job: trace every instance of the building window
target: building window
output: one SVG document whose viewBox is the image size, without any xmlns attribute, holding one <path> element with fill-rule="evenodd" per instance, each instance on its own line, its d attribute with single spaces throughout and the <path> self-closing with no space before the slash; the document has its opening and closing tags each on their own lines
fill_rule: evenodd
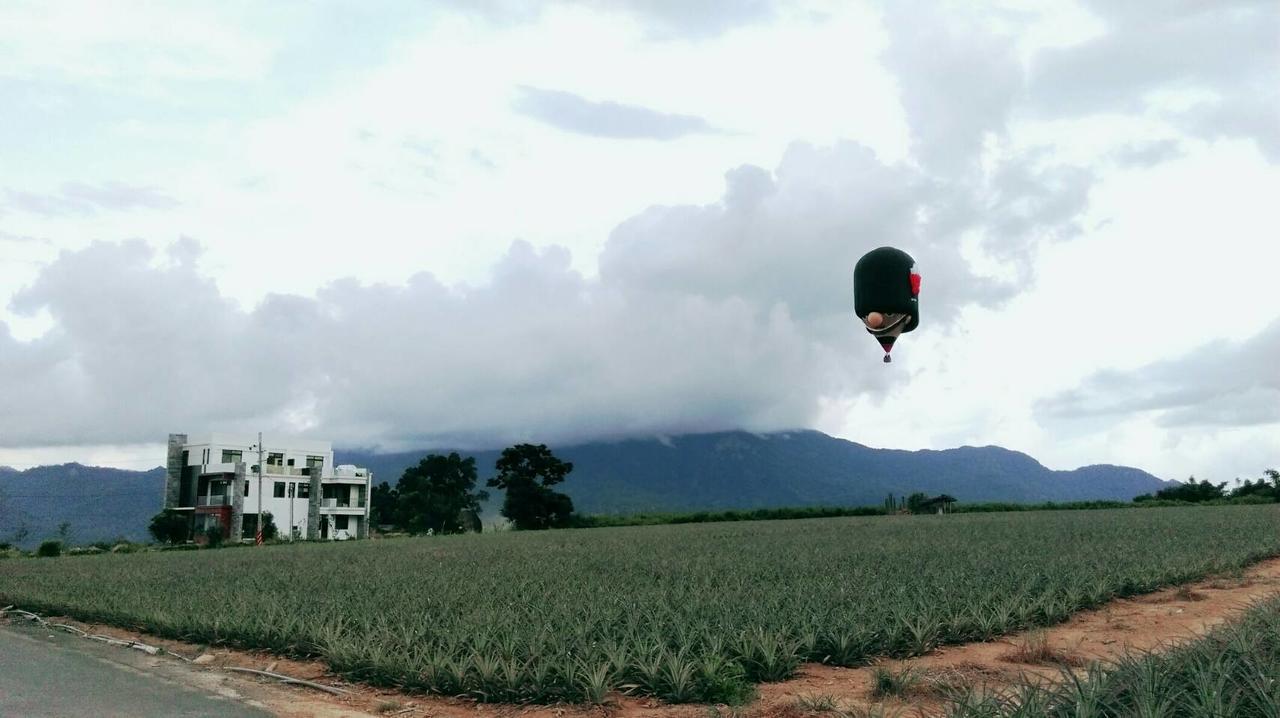
<svg viewBox="0 0 1280 718">
<path fill-rule="evenodd" d="M 297 498 L 309 498 L 310 492 L 310 483 L 299 483 L 297 490 Z"/>
<path fill-rule="evenodd" d="M 242 461 L 242 451 L 236 450 L 227 450 L 223 449 L 222 454 L 221 463 L 237 463 Z"/>
<path fill-rule="evenodd" d="M 291 458 L 290 457 L 287 461 L 287 466 L 292 467 L 295 465 L 295 459 Z"/>
<path fill-rule="evenodd" d="M 307 467 L 319 466 L 323 464 L 324 457 L 322 456 L 308 455 L 306 460 L 307 462 Z"/>
<path fill-rule="evenodd" d="M 248 496 L 250 489 L 250 483 L 247 479 L 244 484 L 243 496 Z"/>
<path fill-rule="evenodd" d="M 269 453 L 267 457 L 266 464 L 269 466 L 282 466 L 284 457 L 283 453 Z"/>
<path fill-rule="evenodd" d="M 348 523 L 349 517 L 345 515 L 339 515 L 335 517 L 335 530 L 344 530 L 348 529 Z"/>
<path fill-rule="evenodd" d="M 274 498 L 285 498 L 286 484 L 287 483 L 278 481 L 274 483 L 274 487 L 273 494 Z"/>
</svg>

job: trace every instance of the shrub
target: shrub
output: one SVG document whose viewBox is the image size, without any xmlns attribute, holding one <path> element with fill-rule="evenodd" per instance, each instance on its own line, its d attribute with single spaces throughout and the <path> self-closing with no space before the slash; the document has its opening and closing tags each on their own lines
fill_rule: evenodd
<svg viewBox="0 0 1280 718">
<path fill-rule="evenodd" d="M 41 557 L 56 557 L 61 555 L 63 547 L 61 541 L 55 540 L 46 540 L 40 544 L 37 551 L 37 555 Z"/>
<path fill-rule="evenodd" d="M 188 536 L 188 518 L 180 512 L 170 509 L 166 509 L 152 517 L 148 530 L 149 532 L 158 542 L 173 544 L 184 542 Z"/>
<path fill-rule="evenodd" d="M 102 551 L 107 552 L 112 550 L 114 546 L 123 543 L 128 543 L 128 539 L 122 536 L 118 536 L 110 540 L 102 540 L 91 543 L 90 545 L 101 549 Z"/>
<path fill-rule="evenodd" d="M 264 541 L 274 541 L 278 536 L 278 529 L 270 512 L 263 512 L 262 517 L 262 532 Z"/>
<path fill-rule="evenodd" d="M 224 539 L 222 530 L 220 526 L 216 526 L 204 530 L 204 536 L 206 540 L 206 544 L 208 548 L 219 548 L 223 543 Z"/>
<path fill-rule="evenodd" d="M 66 552 L 68 556 L 95 555 L 105 553 L 103 549 L 96 546 L 89 546 L 87 547 L 75 547 L 70 549 Z"/>
<path fill-rule="evenodd" d="M 279 535 L 279 531 L 270 512 L 264 511 L 260 516 L 262 533 L 264 542 L 274 541 Z M 258 517 L 253 514 L 247 514 L 243 517 L 241 539 L 251 541 L 255 538 L 255 533 L 258 528 Z"/>
</svg>

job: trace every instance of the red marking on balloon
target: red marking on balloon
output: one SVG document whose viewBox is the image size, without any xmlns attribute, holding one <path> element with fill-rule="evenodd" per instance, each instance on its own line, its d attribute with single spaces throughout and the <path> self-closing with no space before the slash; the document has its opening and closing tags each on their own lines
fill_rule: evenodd
<svg viewBox="0 0 1280 718">
<path fill-rule="evenodd" d="M 913 296 L 919 294 L 921 285 L 921 275 L 917 273 L 910 273 L 910 279 L 911 287 Z"/>
</svg>

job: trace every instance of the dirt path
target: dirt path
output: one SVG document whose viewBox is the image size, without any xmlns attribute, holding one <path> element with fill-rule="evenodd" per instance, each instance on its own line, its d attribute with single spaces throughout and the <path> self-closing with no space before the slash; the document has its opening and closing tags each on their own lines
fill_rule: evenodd
<svg viewBox="0 0 1280 718">
<path fill-rule="evenodd" d="M 1253 565 L 1238 578 L 1214 578 L 1133 598 L 1114 601 L 1098 609 L 1081 613 L 1059 626 L 1007 636 L 990 642 L 949 646 L 917 659 L 886 661 L 878 664 L 892 673 L 913 670 L 912 688 L 902 697 L 879 699 L 873 693 L 875 668 L 842 668 L 805 663 L 791 680 L 759 686 L 759 698 L 753 705 L 732 709 L 693 705 L 666 705 L 657 700 L 616 696 L 604 706 L 538 706 L 478 705 L 465 700 L 404 694 L 344 682 L 333 677 L 321 662 L 285 660 L 265 653 L 216 648 L 202 653 L 198 647 L 103 626 L 70 623 L 98 633 L 143 641 L 187 656 L 267 710 L 285 718 L 330 718 L 370 716 L 456 716 L 463 718 L 705 718 L 710 714 L 768 717 L 804 715 L 820 704 L 845 710 L 884 707 L 889 714 L 930 715 L 941 711 L 943 690 L 948 684 L 980 685 L 996 689 L 1017 685 L 1028 672 L 1054 679 L 1062 665 L 1116 657 L 1128 651 L 1156 649 L 1201 635 L 1213 626 L 1239 615 L 1251 602 L 1280 592 L 1280 557 Z M 215 669 L 231 666 L 248 667 L 339 686 L 351 691 L 347 696 L 332 696 L 310 689 L 273 685 Z"/>
<path fill-rule="evenodd" d="M 880 665 L 894 674 L 908 669 L 915 670 L 915 686 L 904 699 L 878 700 L 873 694 L 874 668 L 846 669 L 807 663 L 792 680 L 760 686 L 760 699 L 752 709 L 753 715 L 793 714 L 806 698 L 810 702 L 828 698 L 842 708 L 869 708 L 883 705 L 891 714 L 894 709 L 908 709 L 910 714 L 939 712 L 943 705 L 940 694 L 947 684 L 984 685 L 992 689 L 1009 688 L 1019 684 L 1025 674 L 1033 673 L 1050 680 L 1058 679 L 1062 665 L 1084 665 L 1091 661 L 1113 659 L 1127 652 L 1157 649 L 1203 635 L 1212 627 L 1241 614 L 1252 602 L 1280 592 L 1280 559 L 1272 559 L 1252 566 L 1238 579 L 1214 578 L 1129 599 L 1118 599 L 1094 610 L 1083 612 L 1054 627 L 1009 635 L 997 640 L 943 647 L 924 657 L 899 661 L 884 661 Z"/>
</svg>

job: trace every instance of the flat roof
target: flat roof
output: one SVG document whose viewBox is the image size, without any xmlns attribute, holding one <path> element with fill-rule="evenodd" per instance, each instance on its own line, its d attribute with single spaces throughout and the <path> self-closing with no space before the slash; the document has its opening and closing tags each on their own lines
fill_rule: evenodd
<svg viewBox="0 0 1280 718">
<path fill-rule="evenodd" d="M 284 435 L 263 434 L 263 446 L 265 452 L 332 453 L 332 443 L 328 441 L 320 441 Z M 189 435 L 185 446 L 220 446 L 240 448 L 246 450 L 257 444 L 257 436 L 227 433 L 210 433 L 198 435 Z"/>
</svg>

